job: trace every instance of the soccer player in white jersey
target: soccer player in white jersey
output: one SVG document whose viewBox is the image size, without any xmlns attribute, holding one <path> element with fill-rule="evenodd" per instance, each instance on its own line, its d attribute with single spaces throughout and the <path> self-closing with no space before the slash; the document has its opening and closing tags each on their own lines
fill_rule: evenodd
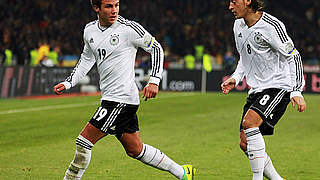
<svg viewBox="0 0 320 180">
<path fill-rule="evenodd" d="M 276 124 L 284 113 L 291 99 L 292 106 L 297 105 L 297 110 L 302 113 L 306 108 L 306 104 L 301 93 L 304 86 L 304 79 L 301 58 L 299 53 L 294 46 L 293 42 L 287 33 L 284 24 L 276 18 L 269 14 L 262 11 L 263 5 L 263 0 L 230 0 L 229 7 L 235 17 L 234 28 L 234 32 L 236 47 L 240 55 L 240 58 L 236 69 L 231 77 L 221 84 L 222 92 L 227 95 L 245 76 L 248 84 L 251 87 L 247 101 L 243 109 L 243 114 L 240 129 L 240 147 L 247 155 L 249 159 L 253 176 L 253 180 L 262 180 L 264 176 L 272 180 L 278 180 L 283 179 L 277 172 L 273 166 L 270 158 L 265 151 L 265 143 L 262 135 L 272 135 Z"/>
<path fill-rule="evenodd" d="M 60 83 L 54 87 L 55 93 L 59 95 L 65 90 L 75 86 L 88 72 L 96 63 L 100 79 L 100 88 L 102 92 L 101 105 L 94 114 L 90 121 L 84 128 L 76 140 L 76 150 L 74 159 L 71 163 L 66 172 L 64 179 L 80 179 L 88 166 L 91 158 L 91 149 L 97 141 L 109 134 L 116 136 L 123 146 L 127 155 L 155 168 L 169 172 L 179 179 L 188 180 L 192 180 L 194 172 L 191 165 L 179 165 L 159 150 L 147 144 L 143 144 L 141 138 L 140 140 L 138 121 L 136 113 L 139 105 L 139 98 L 138 89 L 134 81 L 135 75 L 134 68 L 136 53 L 139 47 L 143 49 L 151 54 L 152 67 L 149 82 L 143 90 L 142 98 L 146 100 L 150 98 L 155 98 L 158 92 L 158 86 L 162 76 L 164 55 L 161 45 L 139 24 L 133 21 L 130 21 L 118 15 L 119 11 L 119 0 L 90 0 L 94 10 L 98 16 L 98 20 L 87 24 L 84 30 L 84 48 L 78 63 L 71 74 L 64 82 Z"/>
</svg>

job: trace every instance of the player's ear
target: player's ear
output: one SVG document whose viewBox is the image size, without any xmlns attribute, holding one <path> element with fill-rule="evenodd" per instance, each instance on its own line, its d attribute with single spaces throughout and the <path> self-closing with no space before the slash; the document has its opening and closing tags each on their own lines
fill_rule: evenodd
<svg viewBox="0 0 320 180">
<path fill-rule="evenodd" d="M 100 7 L 96 6 L 98 5 L 93 5 L 93 9 L 97 14 L 99 11 Z"/>
<path fill-rule="evenodd" d="M 252 0 L 243 0 L 245 1 L 245 5 L 248 6 L 252 3 Z"/>
</svg>

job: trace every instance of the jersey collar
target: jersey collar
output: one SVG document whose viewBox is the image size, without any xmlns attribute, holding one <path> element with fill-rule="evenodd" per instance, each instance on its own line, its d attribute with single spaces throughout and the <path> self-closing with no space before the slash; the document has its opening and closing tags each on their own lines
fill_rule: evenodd
<svg viewBox="0 0 320 180">
<path fill-rule="evenodd" d="M 107 27 L 101 26 L 99 20 L 96 21 L 98 22 L 97 25 L 98 29 L 102 31 L 103 32 L 108 29 L 114 27 L 117 22 L 116 20 L 111 26 Z"/>
</svg>

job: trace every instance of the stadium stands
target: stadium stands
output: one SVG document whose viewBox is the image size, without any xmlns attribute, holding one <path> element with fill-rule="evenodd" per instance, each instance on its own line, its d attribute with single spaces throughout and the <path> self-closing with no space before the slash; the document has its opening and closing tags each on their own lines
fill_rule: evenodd
<svg viewBox="0 0 320 180">
<path fill-rule="evenodd" d="M 180 61 L 189 52 L 194 52 L 194 45 L 202 45 L 208 53 L 215 57 L 223 56 L 226 54 L 230 55 L 230 51 L 236 55 L 232 32 L 233 18 L 232 14 L 228 11 L 228 5 L 229 1 L 213 0 L 208 1 L 204 0 L 142 0 L 138 1 L 130 0 L 122 0 L 120 7 L 120 14 L 124 17 L 132 20 L 136 20 L 144 26 L 149 27 L 148 31 L 155 35 L 164 47 L 167 61 Z M 0 6 L 1 10 L 0 15 L 0 27 L 2 34 L 0 37 L 0 50 L 3 58 L 6 49 L 11 49 L 17 64 L 21 65 L 30 64 L 30 50 L 38 48 L 40 43 L 47 42 L 51 48 L 58 47 L 62 50 L 57 52 L 61 60 L 64 55 L 80 55 L 83 46 L 82 37 L 83 29 L 86 23 L 96 19 L 96 15 L 91 9 L 89 0 L 72 0 L 62 1 L 46 0 L 48 1 L 34 0 L 22 1 L 16 0 L 2 0 Z M 320 54 L 320 5 L 319 1 L 313 0 L 306 1 L 302 0 L 297 0 L 293 3 L 289 0 L 275 1 L 277 0 L 267 0 L 267 6 L 266 11 L 272 13 L 286 24 L 288 33 L 294 40 L 297 47 L 302 55 L 305 64 L 319 64 Z M 140 52 L 138 56 L 139 60 L 143 59 L 144 53 Z"/>
</svg>

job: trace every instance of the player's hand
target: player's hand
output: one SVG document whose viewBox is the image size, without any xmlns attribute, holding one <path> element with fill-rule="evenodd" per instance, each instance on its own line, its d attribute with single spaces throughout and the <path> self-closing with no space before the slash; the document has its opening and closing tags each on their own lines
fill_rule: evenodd
<svg viewBox="0 0 320 180">
<path fill-rule="evenodd" d="M 297 110 L 300 112 L 304 112 L 306 108 L 306 103 L 303 97 L 297 96 L 291 98 L 292 107 L 295 107 L 295 104 L 297 104 Z"/>
<path fill-rule="evenodd" d="M 57 84 L 57 85 L 53 87 L 53 89 L 55 93 L 55 94 L 60 95 L 61 95 L 64 90 L 66 89 L 65 85 L 64 85 L 60 83 L 61 84 Z"/>
<path fill-rule="evenodd" d="M 221 84 L 221 86 L 223 93 L 227 95 L 230 91 L 231 90 L 234 88 L 235 88 L 236 80 L 234 78 L 230 78 L 226 80 L 226 81 Z"/>
<path fill-rule="evenodd" d="M 146 99 L 144 100 L 146 101 L 150 98 L 155 98 L 158 92 L 158 85 L 150 83 L 146 85 L 143 90 L 142 98 Z"/>
</svg>

